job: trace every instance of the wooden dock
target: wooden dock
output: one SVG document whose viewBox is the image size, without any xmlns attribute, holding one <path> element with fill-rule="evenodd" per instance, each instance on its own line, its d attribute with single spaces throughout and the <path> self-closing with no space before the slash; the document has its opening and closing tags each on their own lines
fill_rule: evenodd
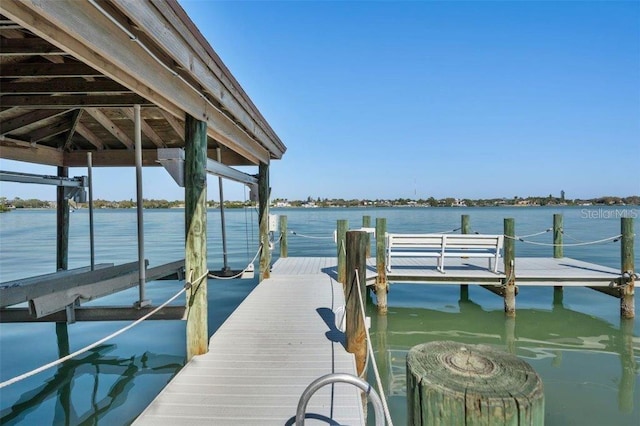
<svg viewBox="0 0 640 426">
<path fill-rule="evenodd" d="M 140 425 L 204 424 L 211 425 L 278 425 L 293 424 L 299 398 L 309 383 L 321 376 L 337 372 L 355 374 L 355 358 L 343 348 L 344 334 L 336 328 L 335 310 L 344 305 L 343 285 L 335 281 L 329 269 L 335 269 L 336 258 L 298 258 L 283 263 L 279 261 L 274 265 L 271 278 L 262 281 L 210 339 L 208 354 L 193 357 L 133 424 Z M 360 392 L 353 386 L 339 383 L 319 390 L 311 399 L 308 406 L 306 424 L 338 424 L 363 425 L 364 421 Z"/>
</svg>

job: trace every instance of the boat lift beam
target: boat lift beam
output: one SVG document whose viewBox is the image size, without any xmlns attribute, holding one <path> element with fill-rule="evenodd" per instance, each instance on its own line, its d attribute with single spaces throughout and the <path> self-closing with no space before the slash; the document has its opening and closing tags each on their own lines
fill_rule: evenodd
<svg viewBox="0 0 640 426">
<path fill-rule="evenodd" d="M 26 173 L 5 171 L 0 171 L 0 181 L 20 183 L 54 185 L 58 187 L 64 187 L 64 193 L 65 199 L 69 199 L 73 198 L 76 202 L 86 203 L 86 192 L 84 188 L 89 187 L 88 176 L 79 176 L 71 178 L 47 175 L 42 175 Z"/>
<path fill-rule="evenodd" d="M 184 166 L 185 154 L 183 148 L 159 148 L 157 151 L 158 162 L 166 169 L 180 187 L 184 187 Z M 252 189 L 257 189 L 258 181 L 257 177 L 245 173 L 214 160 L 207 158 L 206 171 L 211 174 L 247 185 Z"/>
</svg>

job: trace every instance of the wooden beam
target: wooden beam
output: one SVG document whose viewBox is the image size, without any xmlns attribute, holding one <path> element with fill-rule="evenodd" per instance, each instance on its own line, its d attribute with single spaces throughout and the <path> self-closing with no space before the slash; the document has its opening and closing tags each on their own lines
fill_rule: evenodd
<svg viewBox="0 0 640 426">
<path fill-rule="evenodd" d="M 62 152 L 56 149 L 18 141 L 8 138 L 0 136 L 0 158 L 18 161 L 40 164 L 44 165 L 59 166 L 63 165 L 64 156 Z"/>
<path fill-rule="evenodd" d="M 75 131 L 87 140 L 87 141 L 98 149 L 102 150 L 104 149 L 104 145 L 100 139 L 89 129 L 85 125 L 80 122 L 78 122 L 75 127 Z M 83 159 L 82 166 L 86 166 L 86 155 L 83 154 L 84 158 Z M 69 164 L 68 166 L 72 167 L 73 165 Z"/>
<path fill-rule="evenodd" d="M 2 96 L 2 102 L 4 106 L 13 106 L 29 108 L 59 108 L 80 107 L 124 107 L 138 104 L 148 106 L 152 105 L 149 101 L 135 94 L 127 94 L 123 95 L 64 95 L 58 96 L 36 95 L 8 95 Z"/>
<path fill-rule="evenodd" d="M 0 88 L 3 94 L 25 95 L 44 94 L 101 94 L 108 93 L 131 94 L 130 90 L 118 83 L 103 78 L 90 81 L 82 79 L 66 79 L 56 79 L 45 81 L 15 82 L 5 82 L 0 85 Z"/>
<path fill-rule="evenodd" d="M 175 77 L 175 73 L 153 59 L 146 50 L 130 39 L 131 38 L 93 6 L 87 2 L 79 2 L 72 0 L 59 0 L 54 2 L 1 2 L 0 7 L 1 13 L 38 35 L 46 39 L 107 76 L 129 88 L 177 117 L 184 116 L 185 112 L 206 121 L 208 126 L 208 134 L 219 142 L 242 155 L 253 163 L 268 162 L 270 158 L 268 150 L 238 127 L 232 120 L 216 108 L 204 102 L 200 94 L 191 89 L 183 80 Z"/>
<path fill-rule="evenodd" d="M 148 138 L 158 147 L 163 148 L 167 146 L 162 139 L 146 121 L 141 117 L 141 126 L 143 134 Z M 133 108 L 123 108 L 122 110 L 125 116 L 133 122 L 135 121 Z"/>
<path fill-rule="evenodd" d="M 11 119 L 0 121 L 0 134 L 7 134 L 46 119 L 67 113 L 71 109 L 56 109 L 52 110 L 42 109 L 31 111 Z"/>
<path fill-rule="evenodd" d="M 86 108 L 85 111 L 91 116 L 107 130 L 117 139 L 124 145 L 129 149 L 133 149 L 134 145 L 133 141 L 110 119 L 101 111 L 95 108 Z"/>
<path fill-rule="evenodd" d="M 37 37 L 29 37 L 31 38 L 14 39 L 4 38 L 0 38 L 0 56 L 33 56 L 56 55 L 64 54 L 65 52 L 41 38 Z"/>
<path fill-rule="evenodd" d="M 271 253 L 269 247 L 269 224 L 268 226 L 270 188 L 269 185 L 269 164 L 261 164 L 259 166 L 258 188 L 259 204 L 259 211 L 258 215 L 259 225 L 259 237 L 261 246 L 261 250 L 259 264 L 259 282 L 264 280 L 270 278 L 270 271 Z"/>
<path fill-rule="evenodd" d="M 22 78 L 27 77 L 31 78 L 78 77 L 103 77 L 102 73 L 82 63 L 58 63 L 46 62 L 44 63 L 15 63 L 3 64 L 0 74 L 3 78 Z"/>
</svg>

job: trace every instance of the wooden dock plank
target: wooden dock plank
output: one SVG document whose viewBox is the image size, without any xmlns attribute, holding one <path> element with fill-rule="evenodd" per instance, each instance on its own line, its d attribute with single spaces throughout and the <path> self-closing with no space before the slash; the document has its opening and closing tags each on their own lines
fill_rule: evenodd
<svg viewBox="0 0 640 426">
<path fill-rule="evenodd" d="M 210 424 L 227 425 L 283 425 L 293 421 L 300 396 L 308 384 L 319 377 L 334 372 L 355 373 L 355 359 L 343 347 L 344 335 L 335 326 L 334 310 L 344 304 L 342 285 L 321 270 L 334 266 L 336 261 L 322 258 L 300 258 L 286 265 L 274 266 L 272 277 L 259 284 L 211 338 L 207 354 L 193 358 L 133 424 L 140 425 Z M 329 418 L 340 424 L 364 424 L 360 393 L 354 386 L 337 384 L 319 390 L 310 401 L 307 412 L 321 419 Z M 306 424 L 327 424 L 326 420 L 308 419 Z"/>
</svg>

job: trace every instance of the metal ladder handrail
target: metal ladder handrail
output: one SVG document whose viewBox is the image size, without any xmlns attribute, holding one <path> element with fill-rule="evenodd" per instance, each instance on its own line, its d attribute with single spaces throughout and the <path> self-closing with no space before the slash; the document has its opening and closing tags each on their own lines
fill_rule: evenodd
<svg viewBox="0 0 640 426">
<path fill-rule="evenodd" d="M 345 373 L 332 373 L 320 377 L 309 384 L 302 394 L 297 407 L 296 416 L 296 426 L 303 426 L 305 418 L 307 405 L 312 395 L 318 390 L 328 384 L 339 382 L 351 384 L 359 388 L 368 395 L 373 405 L 375 416 L 376 426 L 385 426 L 385 420 L 382 402 L 378 394 L 373 387 L 364 380 L 352 375 Z"/>
</svg>

